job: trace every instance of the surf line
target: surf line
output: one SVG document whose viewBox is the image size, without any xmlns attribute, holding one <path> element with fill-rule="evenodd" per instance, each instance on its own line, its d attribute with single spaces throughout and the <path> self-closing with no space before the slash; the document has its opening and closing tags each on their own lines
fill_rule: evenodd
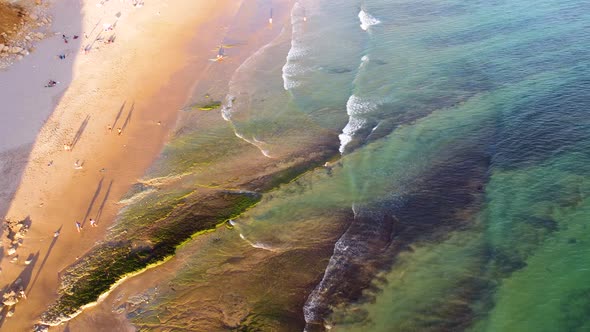
<svg viewBox="0 0 590 332">
<path fill-rule="evenodd" d="M 235 136 L 248 143 L 258 148 L 263 155 L 268 158 L 273 158 L 268 150 L 261 146 L 266 143 L 255 138 L 251 139 L 246 138 L 246 137 L 238 132 L 238 130 L 235 125 L 231 119 L 231 109 L 233 106 L 233 102 L 234 98 L 229 94 L 226 98 L 226 102 L 221 111 L 222 118 L 229 123 L 233 131 Z"/>
<path fill-rule="evenodd" d="M 246 238 L 241 232 L 239 235 L 241 239 L 248 243 L 248 244 L 254 248 L 266 250 L 273 252 L 276 252 L 276 250 L 269 246 L 263 243 L 259 242 L 254 243 Z"/>
</svg>

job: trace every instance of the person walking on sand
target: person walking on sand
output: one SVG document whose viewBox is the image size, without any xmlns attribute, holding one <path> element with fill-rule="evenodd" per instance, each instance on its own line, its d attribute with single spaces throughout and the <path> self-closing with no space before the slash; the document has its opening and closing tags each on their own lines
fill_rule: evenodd
<svg viewBox="0 0 590 332">
<path fill-rule="evenodd" d="M 82 229 L 82 224 L 81 226 L 80 222 L 76 221 L 75 223 L 77 231 L 80 233 Z"/>
<path fill-rule="evenodd" d="M 94 219 L 90 218 L 89 220 L 91 227 L 97 227 L 96 222 Z"/>
<path fill-rule="evenodd" d="M 121 135 L 122 133 L 122 129 L 120 128 L 117 129 L 118 135 Z"/>
<path fill-rule="evenodd" d="M 107 128 L 107 129 L 109 133 L 112 132 L 112 126 L 109 124 Z"/>
</svg>

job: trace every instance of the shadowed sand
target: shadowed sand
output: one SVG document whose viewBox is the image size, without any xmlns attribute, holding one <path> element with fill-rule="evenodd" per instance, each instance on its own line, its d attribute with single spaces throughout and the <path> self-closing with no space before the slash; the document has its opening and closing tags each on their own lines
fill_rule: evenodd
<svg viewBox="0 0 590 332">
<path fill-rule="evenodd" d="M 81 43 L 72 51 L 79 54 L 73 60 L 73 80 L 38 135 L 37 131 L 51 111 L 51 103 L 44 105 L 17 104 L 24 99 L 36 99 L 35 90 L 27 89 L 35 98 L 16 94 L 5 97 L 16 107 L 4 110 L 3 118 L 13 117 L 20 111 L 32 112 L 37 117 L 22 125 L 9 124 L 3 134 L 7 137 L 2 148 L 11 153 L 0 163 L 0 171 L 10 175 L 9 182 L 16 191 L 14 198 L 9 185 L 2 193 L 6 219 L 20 220 L 29 215 L 33 224 L 17 253 L 21 258 L 38 251 L 43 263 L 28 266 L 35 280 L 27 290 L 28 298 L 17 306 L 14 317 L 6 319 L 2 327 L 8 331 L 29 331 L 40 315 L 55 299 L 59 273 L 99 241 L 118 210 L 116 202 L 141 175 L 161 148 L 170 128 L 174 125 L 176 116 L 186 99 L 197 73 L 212 64 L 207 60 L 223 35 L 223 27 L 228 24 L 241 2 L 230 0 L 212 2 L 185 0 L 180 1 L 147 1 L 143 7 L 133 7 L 129 1 L 108 1 L 97 7 L 96 1 L 83 1 L 81 29 L 67 33 L 80 33 Z M 13 282 L 25 270 L 25 265 L 11 263 L 6 256 L 1 263 L 4 284 Z M 204 53 L 188 56 L 186 45 L 200 31 L 208 32 L 197 37 Z M 40 84 L 50 75 L 39 75 L 30 67 L 17 76 L 37 78 Z M 80 233 L 76 232 L 75 221 L 85 222 L 90 217 L 100 222 L 97 228 L 91 228 L 87 222 Z M 47 57 L 39 59 L 39 72 L 53 66 L 48 60 L 52 51 L 48 50 Z M 41 91 L 54 93 L 48 102 L 67 87 L 61 83 L 55 87 Z M 116 117 L 123 131 L 120 135 L 107 129 Z M 117 42 L 108 44 L 99 38 L 115 33 Z M 11 81 L 10 71 L 0 73 L 0 83 Z M 114 31 L 102 31 L 103 24 L 117 25 Z M 93 45 L 87 54 L 80 53 L 81 45 Z M 72 151 L 64 151 L 64 144 L 72 146 Z M 57 1 L 58 8 L 70 0 Z M 58 238 L 53 234 L 63 224 Z M 60 43 L 59 39 L 46 42 Z M 47 112 L 40 115 L 34 112 Z"/>
<path fill-rule="evenodd" d="M 74 65 L 77 57 L 76 53 L 64 60 L 59 60 L 55 57 L 66 49 L 77 50 L 80 46 L 80 40 L 71 40 L 68 44 L 64 44 L 60 35 L 50 36 L 37 43 L 33 53 L 4 70 L 0 72 L 0 99 L 2 103 L 0 109 L 0 172 L 0 218 L 4 217 L 16 190 L 24 169 L 35 139 L 44 123 L 48 118 L 70 83 L 73 77 Z M 82 30 L 81 9 L 79 2 L 75 0 L 59 0 L 48 11 L 53 17 L 51 31 L 64 31 L 64 33 L 78 33 Z M 44 87 L 49 79 L 61 82 L 52 88 Z"/>
</svg>

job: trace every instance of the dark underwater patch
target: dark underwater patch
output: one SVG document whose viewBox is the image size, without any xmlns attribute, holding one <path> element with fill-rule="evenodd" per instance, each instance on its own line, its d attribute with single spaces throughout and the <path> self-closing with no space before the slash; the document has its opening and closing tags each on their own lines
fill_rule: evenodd
<svg viewBox="0 0 590 332">
<path fill-rule="evenodd" d="M 471 218 L 477 211 L 482 201 L 481 187 L 487 182 L 489 159 L 485 152 L 474 145 L 422 177 L 411 193 L 401 198 L 393 195 L 378 202 L 362 208 L 357 207 L 356 216 L 346 234 L 352 241 L 345 244 L 350 247 L 348 251 L 355 254 L 347 259 L 340 260 L 338 271 L 333 273 L 336 278 L 322 293 L 323 303 L 315 309 L 318 317 L 330 317 L 332 308 L 347 304 L 370 302 L 378 292 L 372 282 L 379 271 L 395 268 L 395 258 L 397 254 L 420 242 L 436 242 L 445 240 L 450 232 L 458 231 L 471 226 Z M 463 291 L 457 291 L 452 297 L 461 299 L 457 301 L 440 301 L 439 307 L 433 308 L 441 320 L 424 322 L 421 330 L 443 331 L 468 326 L 474 317 L 471 306 L 472 302 L 481 298 L 479 292 L 487 292 L 488 286 L 480 287 L 485 281 L 474 279 L 471 285 L 467 284 Z M 312 330 L 322 330 L 323 322 L 315 321 L 307 326 Z M 355 316 L 364 317 L 355 308 Z M 364 291 L 371 288 L 371 292 Z"/>
<path fill-rule="evenodd" d="M 584 111 L 590 104 L 590 95 L 581 91 L 590 91 L 590 80 L 584 79 L 579 79 L 560 86 L 557 86 L 546 94 L 515 104 L 497 124 L 497 133 L 493 147 L 495 151 L 493 162 L 494 166 L 503 169 L 513 169 L 535 165 L 563 154 L 580 151 L 581 147 L 590 147 L 590 119 Z"/>
</svg>

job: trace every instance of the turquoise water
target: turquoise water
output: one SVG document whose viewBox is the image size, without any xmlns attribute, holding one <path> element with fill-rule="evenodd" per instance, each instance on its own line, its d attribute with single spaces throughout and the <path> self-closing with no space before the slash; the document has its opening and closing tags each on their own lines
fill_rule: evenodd
<svg viewBox="0 0 590 332">
<path fill-rule="evenodd" d="M 192 330 L 367 331 L 588 331 L 590 313 L 590 236 L 586 229 L 589 215 L 590 119 L 586 114 L 590 104 L 590 3 L 580 0 L 414 1 L 410 0 L 326 1 L 301 0 L 284 8 L 292 18 L 273 39 L 238 68 L 225 92 L 222 110 L 184 122 L 152 172 L 154 186 L 165 177 L 171 199 L 199 187 L 261 193 L 261 202 L 230 222 L 233 227 L 185 244 L 181 250 L 184 263 L 172 274 L 152 302 L 128 314 L 133 323 L 147 331 L 161 324 Z M 165 202 L 166 190 L 141 200 L 146 204 Z M 265 12 L 271 3 L 258 0 L 258 8 Z"/>
</svg>

